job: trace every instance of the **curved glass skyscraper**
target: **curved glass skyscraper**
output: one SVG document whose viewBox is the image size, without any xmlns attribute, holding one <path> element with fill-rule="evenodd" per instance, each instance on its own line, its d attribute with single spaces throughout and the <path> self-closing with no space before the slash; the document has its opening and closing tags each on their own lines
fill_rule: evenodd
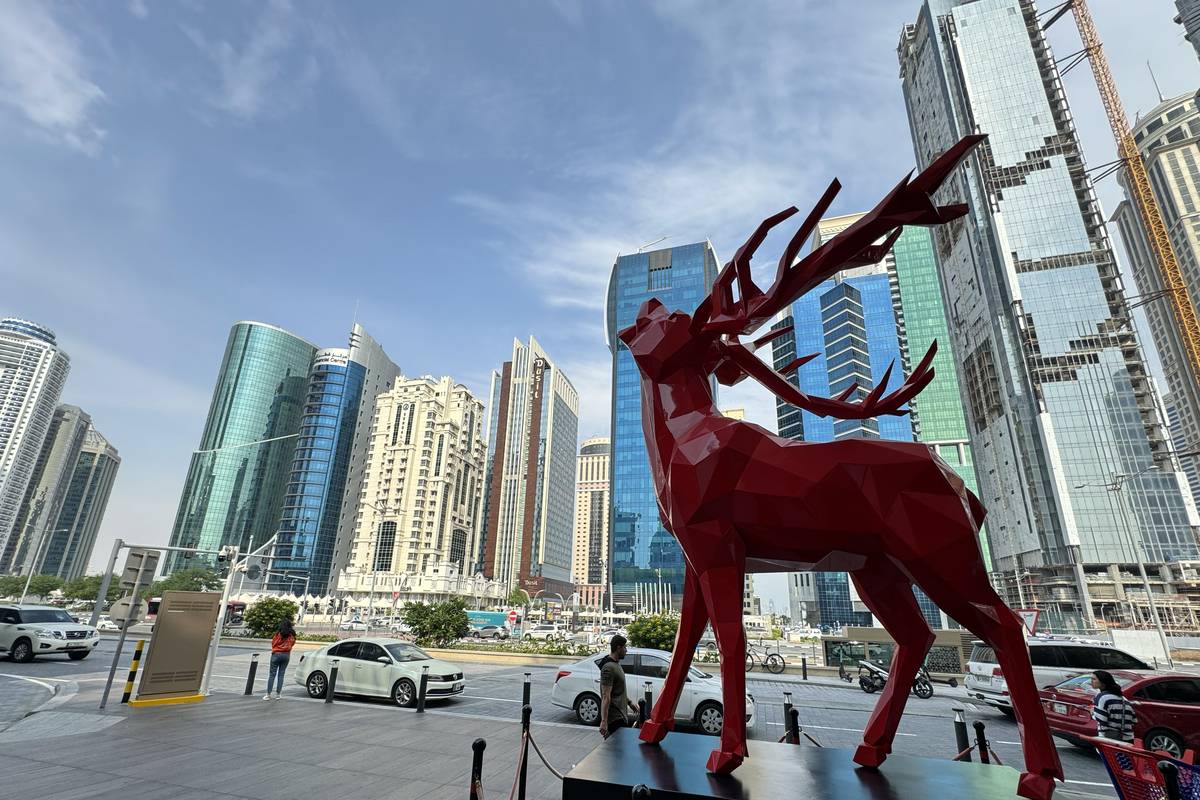
<svg viewBox="0 0 1200 800">
<path fill-rule="evenodd" d="M 230 544 L 246 549 L 251 540 L 261 544 L 275 534 L 300 427 L 311 365 L 317 350 L 314 345 L 278 327 L 256 322 L 238 322 L 233 325 L 218 376 L 203 435 L 191 462 L 169 544 L 211 550 Z M 185 559 L 173 554 L 169 571 L 208 561 L 213 557 Z"/>
</svg>

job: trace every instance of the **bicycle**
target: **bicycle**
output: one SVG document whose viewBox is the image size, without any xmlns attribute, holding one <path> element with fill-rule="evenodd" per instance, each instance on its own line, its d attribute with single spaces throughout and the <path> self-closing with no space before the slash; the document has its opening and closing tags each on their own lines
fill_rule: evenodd
<svg viewBox="0 0 1200 800">
<path fill-rule="evenodd" d="M 746 671 L 750 673 L 761 660 L 763 670 L 775 674 L 780 674 L 786 669 L 786 661 L 779 652 L 771 653 L 764 649 L 760 652 L 752 645 L 747 644 Z"/>
</svg>

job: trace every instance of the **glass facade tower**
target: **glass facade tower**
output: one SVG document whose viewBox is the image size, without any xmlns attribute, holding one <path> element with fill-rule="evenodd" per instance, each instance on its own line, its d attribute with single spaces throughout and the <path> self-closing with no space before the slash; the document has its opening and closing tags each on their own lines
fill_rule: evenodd
<svg viewBox="0 0 1200 800">
<path fill-rule="evenodd" d="M 237 322 L 232 328 L 218 374 L 206 424 L 197 450 L 193 453 L 170 539 L 170 545 L 213 550 L 225 545 L 237 545 L 245 552 L 252 540 L 262 545 L 276 533 L 306 401 L 310 370 L 317 349 L 310 343 L 278 327 L 256 322 Z M 168 559 L 168 571 L 213 562 L 213 555 L 184 558 L 175 553 Z"/>
<path fill-rule="evenodd" d="M 1140 347 L 1055 63 L 1031 0 L 925 0 L 916 22 L 904 29 L 899 46 L 901 77 L 918 166 L 924 167 L 966 133 L 983 132 L 989 137 L 940 190 L 939 203 L 967 202 L 972 211 L 960 221 L 932 230 L 953 353 L 960 374 L 981 499 L 988 510 L 988 535 L 995 581 L 1012 604 L 1036 601 L 1049 628 L 1094 628 L 1096 611 L 1111 613 L 1112 603 L 1093 608 L 1086 578 L 1144 557 L 1152 562 L 1197 558 L 1196 541 Z M 1121 475 L 1121 492 L 1107 489 Z"/>
<path fill-rule="evenodd" d="M 54 575 L 65 580 L 71 580 L 84 574 L 92 553 L 121 460 L 116 449 L 95 428 L 89 427 L 71 473 L 68 488 L 54 526 L 35 571 L 39 574 Z"/>
<path fill-rule="evenodd" d="M 611 511 L 610 526 L 611 555 L 609 561 L 616 605 L 627 604 L 636 584 L 656 584 L 660 578 L 676 596 L 682 593 L 684 566 L 682 552 L 673 537 L 661 524 L 656 495 L 642 428 L 640 373 L 631 355 L 615 333 L 634 322 L 641 303 L 655 296 L 669 309 L 692 313 L 710 290 L 719 266 L 711 242 L 700 243 L 617 257 L 609 280 L 606 321 L 609 348 L 612 355 L 612 401 L 610 487 Z"/>
</svg>

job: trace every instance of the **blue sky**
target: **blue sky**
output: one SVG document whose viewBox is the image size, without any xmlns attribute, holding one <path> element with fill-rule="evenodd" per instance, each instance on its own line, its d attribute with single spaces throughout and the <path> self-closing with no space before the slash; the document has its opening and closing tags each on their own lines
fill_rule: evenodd
<svg viewBox="0 0 1200 800">
<path fill-rule="evenodd" d="M 197 444 L 229 325 L 240 318 L 272 322 L 324 346 L 343 346 L 354 313 L 408 374 L 450 374 L 483 394 L 487 373 L 509 355 L 511 338 L 536 336 L 574 381 L 582 397 L 581 436 L 607 433 L 609 363 L 602 332 L 603 289 L 615 256 L 666 235 L 672 245 L 710 238 L 726 259 L 761 217 L 794 203 L 805 208 L 835 174 L 846 184 L 835 213 L 869 208 L 913 163 L 894 54 L 900 28 L 917 16 L 916 0 L 725 2 L 479 2 L 435 3 L 199 2 L 55 3 L 1 1 L 0 18 L 0 310 L 54 327 L 74 363 L 63 400 L 84 406 L 124 459 L 93 563 L 102 560 L 115 536 L 151 543 L 167 540 L 191 449 Z M 1092 0 L 1128 109 L 1148 108 L 1156 100 L 1144 62 L 1149 57 L 1168 96 L 1196 88 L 1200 71 L 1167 0 Z M 1114 158 L 1101 109 L 1085 65 L 1068 76 L 1068 89 L 1090 164 Z M 773 406 L 765 393 L 748 388 L 723 396 L 723 405 L 747 406 L 751 418 L 774 429 Z M 1068 16 L 1051 31 L 1059 55 L 1080 49 Z M 1111 211 L 1118 187 L 1109 179 L 1099 192 Z M 767 597 L 786 602 L 780 586 L 768 579 Z"/>
</svg>

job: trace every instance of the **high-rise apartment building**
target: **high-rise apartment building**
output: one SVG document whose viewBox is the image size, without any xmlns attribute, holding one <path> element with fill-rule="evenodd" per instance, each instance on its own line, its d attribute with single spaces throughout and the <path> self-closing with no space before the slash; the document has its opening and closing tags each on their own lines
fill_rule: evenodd
<svg viewBox="0 0 1200 800">
<path fill-rule="evenodd" d="M 617 606 L 632 607 L 638 585 L 664 582 L 674 596 L 682 593 L 684 566 L 682 551 L 672 535 L 662 526 L 642 426 L 640 373 L 627 347 L 616 337 L 619 330 L 635 322 L 640 305 L 653 296 L 670 309 L 692 313 L 708 294 L 718 271 L 718 260 L 710 242 L 704 242 L 619 256 L 613 266 L 608 288 L 606 322 L 609 349 L 612 356 L 612 423 L 611 512 L 610 529 L 613 590 Z"/>
<path fill-rule="evenodd" d="M 118 452 L 94 427 L 89 427 L 71 474 L 65 497 L 40 557 L 33 570 L 37 574 L 54 575 L 65 580 L 71 580 L 84 574 L 92 554 L 120 463 Z"/>
<path fill-rule="evenodd" d="M 40 555 L 48 536 L 54 531 L 62 505 L 70 485 L 72 475 L 91 422 L 90 416 L 76 406 L 62 404 L 55 409 L 47 436 L 37 460 L 34 472 L 17 517 L 14 533 L 9 539 L 8 547 L 0 554 L 0 573 L 29 574 Z"/>
<path fill-rule="evenodd" d="M 463 577 L 473 572 L 477 560 L 481 529 L 480 519 L 486 462 L 486 443 L 483 430 L 484 406 L 466 387 L 448 378 L 399 376 L 391 389 L 377 396 L 365 466 L 355 505 L 356 531 L 348 550 L 347 567 L 338 573 L 337 590 L 351 593 L 401 591 L 419 576 Z"/>
<path fill-rule="evenodd" d="M 968 202 L 968 216 L 932 230 L 953 353 L 958 366 L 981 499 L 988 510 L 987 529 L 995 580 L 1012 604 L 1037 604 L 1048 628 L 1094 628 L 1097 613 L 1122 618 L 1120 603 L 1092 603 L 1087 577 L 1110 575 L 1140 558 L 1142 548 L 1151 563 L 1196 558 L 1196 541 L 1144 361 L 1052 53 L 1031 0 L 925 0 L 915 23 L 905 27 L 899 46 L 900 72 L 918 166 L 923 167 L 964 135 L 981 131 L 989 137 L 941 188 L 938 202 Z M 1120 475 L 1120 492 L 1108 490 Z"/>
<path fill-rule="evenodd" d="M 225 545 L 237 545 L 245 552 L 252 542 L 261 545 L 277 533 L 284 495 L 292 469 L 316 346 L 287 331 L 264 323 L 244 321 L 233 324 L 220 367 L 204 431 L 192 457 L 170 539 L 171 546 L 216 550 Z M 174 553 L 168 560 L 168 571 L 213 561 L 212 555 L 184 558 Z"/>
<path fill-rule="evenodd" d="M 514 339 L 511 359 L 492 373 L 488 410 L 488 457 L 485 531 L 481 569 L 485 576 L 534 594 L 539 590 L 560 593 L 565 600 L 573 591 L 572 562 L 577 437 L 579 400 L 575 387 L 532 336 L 527 344 Z"/>
<path fill-rule="evenodd" d="M 7 551 L 16 526 L 21 505 L 33 475 L 69 370 L 69 357 L 58 348 L 53 331 L 30 321 L 9 317 L 0 319 L 0 555 Z"/>
<path fill-rule="evenodd" d="M 1162 397 L 1164 419 L 1166 420 L 1171 441 L 1176 453 L 1184 453 L 1189 451 L 1187 434 L 1181 420 L 1179 409 L 1172 395 L 1168 394 Z M 1200 507 L 1200 472 L 1197 468 L 1199 460 L 1192 458 L 1180 459 L 1182 471 L 1189 485 L 1194 504 Z"/>
<path fill-rule="evenodd" d="M 377 395 L 389 388 L 400 372 L 381 347 L 356 323 L 350 334 L 350 348 L 330 348 L 317 351 L 310 370 L 303 411 L 280 517 L 269 585 L 273 588 L 299 590 L 307 583 L 309 594 L 325 594 L 332 575 L 339 569 L 354 533 L 358 500 Z"/>
<path fill-rule="evenodd" d="M 593 437 L 582 441 L 577 462 L 574 540 L 572 560 L 572 579 L 577 585 L 606 587 L 609 555 L 609 510 L 610 442 L 608 437 Z"/>
<path fill-rule="evenodd" d="M 1200 0 L 1174 0 L 1178 13 L 1174 19 L 1176 23 L 1183 26 L 1186 40 L 1190 42 L 1200 58 Z"/>
<path fill-rule="evenodd" d="M 1196 214 L 1200 197 L 1200 115 L 1193 94 L 1168 99 L 1140 118 L 1132 133 L 1147 170 L 1151 188 L 1160 209 L 1192 303 L 1200 306 L 1200 215 Z M 1200 471 L 1200 457 L 1185 454 L 1200 451 L 1200 388 L 1188 358 L 1174 314 L 1139 215 L 1129 198 L 1119 204 L 1113 218 L 1118 225 L 1156 350 L 1160 358 L 1184 444 L 1176 448 L 1185 474 L 1191 476 Z M 1131 193 L 1123 170 L 1117 176 L 1128 198 Z M 1189 485 L 1193 494 L 1200 493 L 1200 486 Z"/>
</svg>

